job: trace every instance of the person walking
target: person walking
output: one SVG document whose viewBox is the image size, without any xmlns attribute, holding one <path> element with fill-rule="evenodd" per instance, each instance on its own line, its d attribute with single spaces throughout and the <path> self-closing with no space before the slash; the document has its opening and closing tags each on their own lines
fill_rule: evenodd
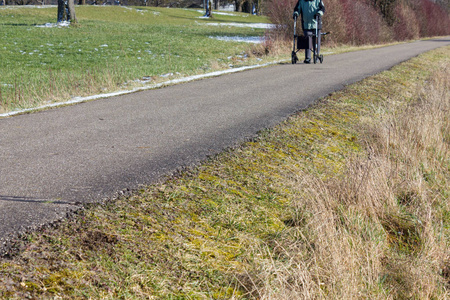
<svg viewBox="0 0 450 300">
<path fill-rule="evenodd" d="M 298 1 L 294 8 L 293 18 L 297 19 L 300 15 L 302 22 L 301 22 L 304 35 L 310 39 L 313 38 L 316 28 L 319 30 L 321 29 L 321 22 L 320 20 L 323 15 L 325 11 L 325 7 L 322 0 L 298 0 Z M 308 64 L 311 63 L 311 49 L 305 49 L 305 58 L 304 63 Z M 314 36 L 313 43 L 314 47 L 316 45 Z M 320 40 L 320 30 L 318 36 L 320 42 Z M 318 47 L 320 47 L 320 43 L 321 42 L 317 43 Z"/>
<path fill-rule="evenodd" d="M 58 0 L 57 3 L 58 3 L 57 10 L 57 23 L 60 23 L 64 21 L 70 21 L 70 12 L 68 4 L 68 0 Z"/>
</svg>

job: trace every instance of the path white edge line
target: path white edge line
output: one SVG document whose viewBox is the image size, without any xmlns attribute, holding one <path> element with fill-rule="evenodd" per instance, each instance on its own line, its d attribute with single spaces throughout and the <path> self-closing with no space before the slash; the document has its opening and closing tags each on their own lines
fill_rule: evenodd
<svg viewBox="0 0 450 300">
<path fill-rule="evenodd" d="M 99 99 L 106 98 L 128 94 L 146 90 L 161 88 L 161 87 L 183 83 L 185 83 L 197 80 L 206 78 L 215 77 L 226 74 L 235 73 L 251 69 L 260 68 L 275 64 L 287 61 L 285 60 L 278 60 L 280 61 L 269 62 L 264 64 L 260 64 L 219 71 L 203 74 L 195 75 L 187 77 L 170 80 L 156 84 L 154 84 L 129 90 L 123 90 L 115 92 L 95 95 L 83 97 L 75 97 L 69 101 L 61 102 L 57 102 L 40 106 L 38 107 L 24 109 L 1 114 L 0 113 L 0 118 L 13 116 L 15 115 L 27 113 L 44 109 L 70 105 Z"/>
</svg>

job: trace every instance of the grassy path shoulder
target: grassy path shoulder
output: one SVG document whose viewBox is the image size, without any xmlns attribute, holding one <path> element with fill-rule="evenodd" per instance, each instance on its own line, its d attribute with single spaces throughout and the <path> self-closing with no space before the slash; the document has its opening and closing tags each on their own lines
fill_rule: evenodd
<svg viewBox="0 0 450 300">
<path fill-rule="evenodd" d="M 354 298 L 387 299 L 391 298 L 444 299 L 450 297 L 450 189 L 450 159 L 449 46 L 427 53 L 331 95 L 273 129 L 262 132 L 259 138 L 220 155 L 197 168 L 113 202 L 87 208 L 55 228 L 46 228 L 26 236 L 26 242 L 17 242 L 17 255 L 0 259 L 0 297 L 5 298 L 44 297 L 130 299 L 156 298 L 171 299 L 299 299 L 304 298 L 347 299 Z"/>
</svg>

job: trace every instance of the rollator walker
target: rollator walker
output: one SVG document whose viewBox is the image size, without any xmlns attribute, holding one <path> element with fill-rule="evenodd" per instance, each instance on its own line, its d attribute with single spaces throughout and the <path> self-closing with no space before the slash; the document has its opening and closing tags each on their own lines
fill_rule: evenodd
<svg viewBox="0 0 450 300">
<path fill-rule="evenodd" d="M 323 55 L 320 54 L 321 36 L 329 34 L 331 32 L 322 33 L 321 31 L 322 27 L 322 23 L 321 16 L 317 15 L 315 18 L 316 23 L 316 27 L 315 32 L 312 36 L 306 36 L 302 35 L 298 36 L 296 33 L 297 21 L 297 17 L 294 18 L 294 36 L 293 43 L 292 60 L 292 64 L 296 64 L 299 60 L 297 54 L 300 50 L 304 49 L 308 49 L 312 50 L 313 56 L 313 61 L 315 65 L 319 61 L 323 64 Z"/>
</svg>

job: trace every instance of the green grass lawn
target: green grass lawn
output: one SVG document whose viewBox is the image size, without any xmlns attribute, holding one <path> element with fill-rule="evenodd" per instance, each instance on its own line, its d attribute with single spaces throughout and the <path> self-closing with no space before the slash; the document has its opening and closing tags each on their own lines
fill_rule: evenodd
<svg viewBox="0 0 450 300">
<path fill-rule="evenodd" d="M 267 18 L 243 14 L 223 15 L 215 14 L 213 19 L 201 19 L 202 12 L 195 10 L 141 7 L 77 6 L 76 11 L 78 23 L 69 27 L 40 27 L 39 25 L 56 22 L 56 7 L 0 7 L 0 41 L 0 113 L 16 109 L 32 107 L 46 103 L 67 100 L 76 96 L 83 96 L 131 87 L 140 84 L 135 81 L 144 78 L 159 81 L 159 76 L 172 73 L 174 77 L 203 73 L 213 70 L 229 68 L 229 64 L 237 65 L 251 63 L 249 59 L 240 59 L 239 56 L 250 49 L 250 44 L 215 40 L 210 36 L 263 36 L 265 30 L 258 28 L 227 26 L 210 26 L 206 23 L 267 23 Z"/>
</svg>

